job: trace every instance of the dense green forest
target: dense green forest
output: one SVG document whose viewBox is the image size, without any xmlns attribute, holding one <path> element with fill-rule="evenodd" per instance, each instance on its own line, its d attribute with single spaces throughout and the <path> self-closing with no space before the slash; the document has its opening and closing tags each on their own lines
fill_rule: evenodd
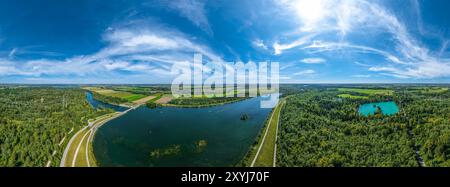
<svg viewBox="0 0 450 187">
<path fill-rule="evenodd" d="M 73 88 L 10 88 L 6 87 L 0 90 L 0 166 L 45 166 L 51 158 L 51 166 L 58 166 L 62 153 L 67 142 L 70 137 L 66 137 L 64 142 L 60 145 L 58 145 L 65 136 L 70 132 L 72 128 L 74 129 L 69 136 L 74 134 L 79 128 L 86 125 L 89 118 L 95 117 L 112 111 L 104 110 L 96 111 L 88 104 L 85 98 L 85 91 Z M 55 155 L 51 156 L 55 150 Z"/>
<path fill-rule="evenodd" d="M 436 92 L 427 92 L 420 89 L 410 89 L 406 87 L 394 88 L 395 92 L 391 95 L 364 95 L 368 98 L 342 98 L 338 96 L 341 92 L 333 88 L 316 88 L 290 87 L 289 89 L 285 88 L 286 105 L 282 110 L 278 143 L 277 164 L 281 166 L 412 166 L 419 166 L 422 158 L 426 166 L 450 166 L 450 95 L 448 91 Z M 376 101 L 395 101 L 399 106 L 400 112 L 395 115 L 389 116 L 378 115 L 366 117 L 359 115 L 358 110 L 359 105 Z M 350 93 L 357 95 L 363 95 L 360 93 Z"/>
</svg>

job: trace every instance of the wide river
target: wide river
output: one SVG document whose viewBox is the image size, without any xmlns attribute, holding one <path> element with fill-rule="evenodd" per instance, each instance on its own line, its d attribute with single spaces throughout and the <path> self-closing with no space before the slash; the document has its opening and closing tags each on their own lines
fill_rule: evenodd
<svg viewBox="0 0 450 187">
<path fill-rule="evenodd" d="M 262 127 L 271 109 L 260 108 L 260 101 L 263 97 L 258 97 L 234 103 L 219 106 L 203 108 L 185 108 L 165 107 L 152 109 L 142 106 L 120 117 L 110 121 L 98 129 L 93 141 L 94 153 L 100 166 L 231 166 L 239 162 L 245 156 Z M 246 113 L 250 118 L 244 121 L 239 118 Z"/>
</svg>

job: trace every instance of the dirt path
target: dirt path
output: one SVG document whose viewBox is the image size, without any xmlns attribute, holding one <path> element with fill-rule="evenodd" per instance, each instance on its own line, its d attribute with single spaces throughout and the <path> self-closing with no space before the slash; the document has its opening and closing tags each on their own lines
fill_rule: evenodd
<svg viewBox="0 0 450 187">
<path fill-rule="evenodd" d="M 164 96 L 163 97 L 156 101 L 155 102 L 159 104 L 167 104 L 169 102 L 173 99 L 172 97 Z"/>
<path fill-rule="evenodd" d="M 81 129 L 73 136 L 72 137 L 69 141 L 69 142 L 66 147 L 63 154 L 60 164 L 60 167 L 64 167 L 66 162 L 67 156 L 68 153 L 72 143 L 73 143 L 74 139 L 78 136 L 78 134 L 85 130 L 89 126 L 85 126 L 85 127 Z"/>
<path fill-rule="evenodd" d="M 75 152 L 74 157 L 72 161 L 72 165 L 70 166 L 75 167 L 76 162 L 78 155 L 78 153 L 83 142 L 87 135 L 91 133 L 90 129 L 89 131 L 86 132 L 80 141 L 80 143 L 79 143 Z"/>
<path fill-rule="evenodd" d="M 256 161 L 259 156 L 259 154 L 265 142 L 266 138 L 267 135 L 269 130 L 270 130 L 270 126 L 273 119 L 273 117 L 276 112 L 276 110 L 278 106 L 278 103 L 277 106 L 274 108 L 269 121 L 267 125 L 266 130 L 260 145 L 259 144 L 258 150 L 252 162 L 250 167 L 254 167 L 254 165 Z"/>
<path fill-rule="evenodd" d="M 132 102 L 139 105 L 140 105 L 144 104 L 148 101 L 155 98 L 157 96 L 149 96 L 135 101 Z"/>
</svg>

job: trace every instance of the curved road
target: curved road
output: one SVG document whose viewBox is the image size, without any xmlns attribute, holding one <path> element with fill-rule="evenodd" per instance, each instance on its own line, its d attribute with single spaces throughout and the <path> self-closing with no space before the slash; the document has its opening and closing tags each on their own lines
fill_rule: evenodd
<svg viewBox="0 0 450 187">
<path fill-rule="evenodd" d="M 73 136 L 72 137 L 66 147 L 63 155 L 61 160 L 60 167 L 76 167 L 76 161 L 79 156 L 79 152 L 83 145 L 83 142 L 87 143 L 84 145 L 86 150 L 85 153 L 86 160 L 86 164 L 89 168 L 91 165 L 89 161 L 89 146 L 91 142 L 96 130 L 101 126 L 107 122 L 118 117 L 119 117 L 136 108 L 141 105 L 137 105 L 139 106 L 133 107 L 123 112 L 117 112 L 115 113 L 111 116 L 102 116 L 94 122 L 91 122 L 86 126 L 81 129 Z M 73 160 L 66 161 L 68 160 L 67 156 L 72 146 L 76 146 L 75 152 L 74 153 L 73 158 L 68 158 Z M 79 142 L 77 142 L 77 145 L 73 145 L 73 143 L 78 136 L 80 136 L 80 133 L 85 131 L 87 128 L 88 130 L 83 136 Z M 88 138 L 87 141 L 84 141 L 87 135 Z M 112 114 L 108 114 L 106 115 L 110 115 Z M 65 164 L 69 163 L 69 165 Z"/>
</svg>

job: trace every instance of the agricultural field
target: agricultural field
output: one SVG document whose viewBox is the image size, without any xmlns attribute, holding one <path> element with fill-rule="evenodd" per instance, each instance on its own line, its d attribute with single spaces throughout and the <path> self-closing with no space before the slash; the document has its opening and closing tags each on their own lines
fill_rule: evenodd
<svg viewBox="0 0 450 187">
<path fill-rule="evenodd" d="M 438 94 L 446 92 L 450 89 L 448 88 L 443 88 L 439 87 L 439 88 L 434 87 L 432 88 L 425 88 L 421 89 L 421 93 L 426 94 Z"/>
<path fill-rule="evenodd" d="M 359 96 L 348 94 L 339 94 L 338 97 L 344 98 L 359 99 L 367 99 L 370 97 L 366 96 Z"/>
<path fill-rule="evenodd" d="M 371 96 L 376 95 L 385 96 L 389 96 L 393 95 L 394 91 L 393 90 L 385 89 L 379 89 L 361 88 L 338 88 L 337 91 L 342 93 L 337 96 L 341 98 L 360 99 L 367 99 Z"/>
<path fill-rule="evenodd" d="M 352 92 L 361 94 L 372 95 L 391 95 L 395 92 L 393 90 L 383 89 L 370 89 L 352 88 L 338 88 L 338 91 L 343 92 Z"/>
<path fill-rule="evenodd" d="M 147 95 L 141 94 L 137 94 L 129 92 L 122 91 L 118 91 L 111 89 L 107 88 L 93 87 L 87 87 L 83 88 L 97 93 L 105 96 L 118 98 L 128 101 L 126 102 L 131 102 L 147 97 Z"/>
<path fill-rule="evenodd" d="M 123 86 L 117 86 L 111 87 L 112 90 L 119 91 L 128 92 L 136 94 L 140 94 L 147 95 L 157 93 L 170 93 L 170 87 L 166 85 L 164 86 Z"/>
</svg>

